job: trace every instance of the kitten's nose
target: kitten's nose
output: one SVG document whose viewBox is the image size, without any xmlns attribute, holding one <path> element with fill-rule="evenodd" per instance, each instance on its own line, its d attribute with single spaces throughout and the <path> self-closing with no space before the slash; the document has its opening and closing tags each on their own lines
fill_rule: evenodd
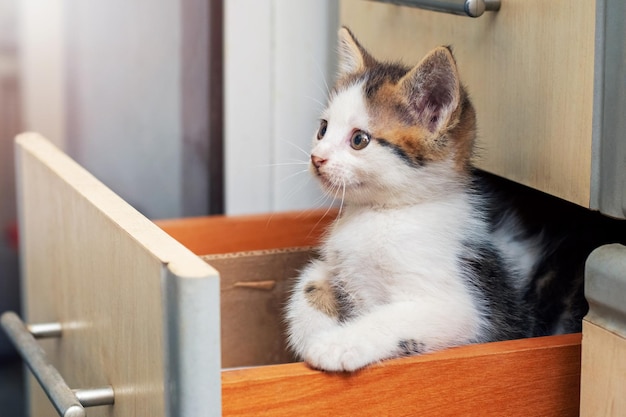
<svg viewBox="0 0 626 417">
<path fill-rule="evenodd" d="M 326 163 L 327 160 L 314 155 L 311 155 L 311 160 L 315 168 L 319 169 L 322 165 Z"/>
</svg>

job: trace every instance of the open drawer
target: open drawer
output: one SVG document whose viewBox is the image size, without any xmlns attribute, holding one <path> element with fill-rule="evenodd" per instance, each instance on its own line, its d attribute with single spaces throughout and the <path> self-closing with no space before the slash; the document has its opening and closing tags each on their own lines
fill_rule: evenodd
<svg viewBox="0 0 626 417">
<path fill-rule="evenodd" d="M 88 416 L 137 416 L 282 415 L 399 415 L 442 416 L 448 415 L 569 416 L 578 415 L 580 378 L 580 334 L 467 346 L 428 355 L 388 361 L 353 374 L 329 374 L 310 369 L 304 363 L 291 363 L 282 341 L 280 309 L 291 278 L 311 254 L 309 248 L 315 244 L 333 216 L 322 212 L 273 214 L 265 216 L 199 218 L 150 222 L 38 134 L 20 135 L 16 144 L 25 320 L 30 323 L 60 322 L 62 337 L 39 342 L 70 388 L 112 386 L 115 404 L 89 408 Z M 30 378 L 29 409 L 32 417 L 54 415 L 54 411 L 36 382 Z"/>
</svg>

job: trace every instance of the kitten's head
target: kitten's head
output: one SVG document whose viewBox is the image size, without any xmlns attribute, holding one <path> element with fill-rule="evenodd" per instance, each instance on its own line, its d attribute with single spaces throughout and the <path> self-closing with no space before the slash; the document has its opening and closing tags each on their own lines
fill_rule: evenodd
<svg viewBox="0 0 626 417">
<path fill-rule="evenodd" d="M 377 61 L 362 47 L 347 28 L 339 30 L 340 73 L 316 133 L 311 158 L 311 168 L 327 192 L 345 196 L 346 201 L 361 204 L 400 204 L 424 201 L 446 192 L 452 184 L 458 184 L 468 173 L 475 134 L 475 116 L 473 108 L 459 80 L 455 61 L 449 48 L 441 47 L 434 49 L 413 68 Z"/>
</svg>

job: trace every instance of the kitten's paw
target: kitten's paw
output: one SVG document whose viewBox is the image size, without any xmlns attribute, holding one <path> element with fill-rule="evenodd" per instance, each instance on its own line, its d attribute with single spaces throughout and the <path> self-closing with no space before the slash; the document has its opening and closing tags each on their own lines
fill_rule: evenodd
<svg viewBox="0 0 626 417">
<path fill-rule="evenodd" d="M 306 351 L 304 355 L 304 360 L 311 366 L 318 369 L 335 372 L 351 372 L 355 371 L 381 359 L 382 358 L 373 358 L 371 354 L 365 346 L 357 343 L 349 338 L 343 338 L 338 334 L 334 332 L 329 332 L 319 337 Z"/>
</svg>

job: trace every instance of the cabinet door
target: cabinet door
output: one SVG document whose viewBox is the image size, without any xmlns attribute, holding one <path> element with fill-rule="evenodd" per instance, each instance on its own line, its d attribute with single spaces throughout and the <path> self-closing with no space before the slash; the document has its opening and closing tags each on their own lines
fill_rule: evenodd
<svg viewBox="0 0 626 417">
<path fill-rule="evenodd" d="M 88 416 L 204 416 L 220 414 L 219 277 L 213 269 L 132 208 L 46 140 L 35 134 L 18 136 L 16 147 L 22 268 L 22 284 L 25 320 L 30 323 L 60 322 L 63 335 L 57 339 L 40 341 L 50 360 L 58 369 L 71 388 L 90 388 L 111 385 L 115 394 L 115 405 L 89 408 Z M 29 378 L 29 415 L 34 417 L 56 415 L 35 379 Z"/>
<path fill-rule="evenodd" d="M 499 12 L 487 12 L 479 19 L 369 1 L 341 0 L 341 23 L 351 28 L 360 41 L 376 56 L 412 64 L 418 62 L 428 50 L 439 45 L 452 45 L 463 81 L 477 109 L 478 133 L 477 166 L 486 170 L 586 207 L 590 205 L 590 188 L 592 173 L 592 124 L 594 103 L 594 50 L 596 2 L 584 0 L 503 0 Z"/>
</svg>

